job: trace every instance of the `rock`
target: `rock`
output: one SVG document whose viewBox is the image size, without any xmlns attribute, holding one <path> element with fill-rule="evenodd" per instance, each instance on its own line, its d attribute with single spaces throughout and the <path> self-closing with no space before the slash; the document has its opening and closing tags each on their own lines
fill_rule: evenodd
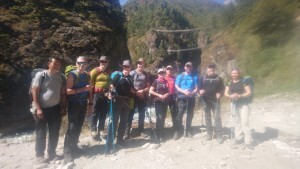
<svg viewBox="0 0 300 169">
<path fill-rule="evenodd" d="M 70 162 L 66 164 L 63 168 L 64 169 L 74 169 L 72 168 L 76 165 L 75 164 L 74 162 Z"/>
<path fill-rule="evenodd" d="M 142 148 L 145 149 L 149 146 L 150 146 L 150 143 L 147 143 L 143 145 Z"/>
<path fill-rule="evenodd" d="M 33 169 L 43 169 L 48 167 L 48 164 L 46 163 L 43 163 L 39 164 L 35 164 L 33 167 Z"/>
<path fill-rule="evenodd" d="M 222 168 L 223 168 L 227 166 L 227 163 L 223 162 L 222 162 L 218 165 Z"/>
</svg>

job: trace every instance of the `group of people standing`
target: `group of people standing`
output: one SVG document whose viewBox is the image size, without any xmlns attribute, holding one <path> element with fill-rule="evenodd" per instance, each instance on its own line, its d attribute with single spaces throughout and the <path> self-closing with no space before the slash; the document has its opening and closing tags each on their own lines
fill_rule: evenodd
<svg viewBox="0 0 300 169">
<path fill-rule="evenodd" d="M 183 72 L 175 74 L 173 66 L 169 65 L 164 68 L 157 69 L 157 78 L 152 82 L 150 79 L 150 74 L 144 70 L 145 62 L 141 57 L 136 64 L 136 69 L 132 70 L 132 65 L 130 60 L 124 60 L 122 66 L 122 71 L 112 77 L 108 65 L 110 61 L 107 56 L 101 56 L 99 60 L 100 64 L 87 74 L 86 69 L 88 64 L 85 56 L 79 56 L 76 60 L 76 69 L 67 74 L 66 79 L 60 72 L 62 61 L 60 58 L 49 58 L 48 65 L 48 69 L 37 74 L 32 85 L 33 102 L 38 110 L 34 115 L 36 122 L 36 156 L 38 161 L 45 161 L 44 154 L 46 143 L 46 124 L 48 124 L 49 130 L 48 153 L 48 160 L 52 160 L 57 157 L 55 150 L 57 145 L 62 116 L 68 112 L 68 128 L 65 135 L 64 146 L 64 157 L 66 162 L 72 162 L 74 154 L 83 152 L 78 146 L 79 137 L 86 115 L 89 116 L 89 125 L 92 138 L 98 141 L 102 136 L 112 133 L 116 136 L 115 143 L 126 147 L 126 141 L 132 137 L 132 121 L 136 107 L 139 115 L 137 135 L 144 137 L 148 135 L 144 132 L 145 113 L 149 97 L 154 104 L 156 115 L 156 133 L 159 141 L 164 141 L 164 131 L 163 133 L 168 106 L 170 110 L 173 124 L 174 136 L 174 140 L 178 140 L 182 135 L 182 129 L 184 128 L 184 137 L 193 137 L 191 127 L 197 95 L 200 95 L 200 99 L 204 107 L 207 132 L 207 140 L 213 140 L 215 131 L 217 140 L 221 145 L 223 141 L 221 116 L 220 111 L 220 98 L 224 95 L 232 100 L 239 101 L 236 111 L 239 114 L 236 127 L 236 145 L 243 138 L 242 132 L 245 136 L 245 144 L 252 145 L 252 139 L 248 123 L 249 110 L 248 103 L 240 100 L 251 95 L 251 91 L 247 84 L 242 83 L 239 76 L 239 71 L 236 69 L 231 72 L 232 79 L 225 89 L 223 81 L 216 73 L 216 65 L 212 64 L 208 65 L 206 75 L 199 78 L 197 74 L 193 73 L 193 64 L 190 62 L 185 63 Z M 107 134 L 104 130 L 106 116 L 113 109 L 113 126 Z M 188 113 L 184 126 L 182 124 L 184 112 Z M 213 130 L 212 121 L 212 114 L 215 119 L 215 130 Z M 113 100 L 112 107 L 109 107 L 109 102 Z M 135 103 L 131 106 L 132 99 Z"/>
</svg>

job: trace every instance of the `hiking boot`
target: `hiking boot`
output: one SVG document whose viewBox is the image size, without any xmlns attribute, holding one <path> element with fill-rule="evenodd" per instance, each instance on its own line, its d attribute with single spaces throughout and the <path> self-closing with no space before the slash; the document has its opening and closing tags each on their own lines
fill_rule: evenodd
<svg viewBox="0 0 300 169">
<path fill-rule="evenodd" d="M 64 159 L 66 163 L 73 162 L 74 161 L 72 156 L 71 153 L 67 152 L 69 153 L 64 153 Z"/>
<path fill-rule="evenodd" d="M 50 161 L 57 161 L 61 159 L 60 156 L 59 156 L 55 154 L 49 154 L 48 157 L 47 161 L 49 162 Z"/>
<path fill-rule="evenodd" d="M 127 146 L 127 142 L 126 142 L 123 140 L 119 140 L 115 143 L 123 147 L 126 147 Z"/>
<path fill-rule="evenodd" d="M 126 132 L 124 138 L 122 139 L 128 140 L 132 138 L 131 135 L 131 133 L 130 132 Z"/>
<path fill-rule="evenodd" d="M 38 164 L 46 163 L 49 161 L 47 160 L 42 156 L 38 156 L 37 158 L 36 156 L 36 160 L 35 163 Z"/>
<path fill-rule="evenodd" d="M 206 141 L 208 141 L 212 140 L 212 133 L 207 133 L 206 137 Z"/>
<path fill-rule="evenodd" d="M 245 144 L 245 148 L 246 148 L 250 150 L 254 150 L 254 146 L 251 144 Z"/>
<path fill-rule="evenodd" d="M 99 136 L 97 132 L 98 131 L 92 131 L 91 133 L 91 137 L 96 140 L 100 137 Z"/>
<path fill-rule="evenodd" d="M 179 133 L 180 132 L 176 131 L 175 130 L 173 138 L 174 140 L 178 140 L 180 138 Z"/>
<path fill-rule="evenodd" d="M 223 137 L 221 136 L 217 136 L 217 140 L 218 144 L 222 144 L 223 142 Z"/>
<path fill-rule="evenodd" d="M 144 132 L 140 132 L 139 136 L 140 135 L 142 138 L 147 138 L 148 136 L 148 134 Z"/>
<path fill-rule="evenodd" d="M 78 147 L 76 147 L 72 149 L 72 153 L 79 155 L 84 154 L 84 150 Z"/>
<path fill-rule="evenodd" d="M 193 137 L 192 133 L 188 131 L 186 134 L 187 139 L 188 138 L 192 138 Z"/>
<path fill-rule="evenodd" d="M 101 129 L 100 134 L 102 137 L 107 135 L 107 132 L 103 130 L 102 131 Z"/>
</svg>

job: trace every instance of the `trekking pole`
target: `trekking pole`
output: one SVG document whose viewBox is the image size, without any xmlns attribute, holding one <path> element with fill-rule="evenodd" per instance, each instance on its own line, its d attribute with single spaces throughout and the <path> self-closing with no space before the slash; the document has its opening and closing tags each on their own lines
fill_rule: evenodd
<svg viewBox="0 0 300 169">
<path fill-rule="evenodd" d="M 106 143 L 105 157 L 106 156 L 108 149 L 108 147 L 111 141 L 112 144 L 112 149 L 113 153 L 115 152 L 114 137 L 114 128 L 113 113 L 113 105 L 112 107 L 113 97 L 110 101 L 110 111 L 109 116 L 108 131 Z"/>
<path fill-rule="evenodd" d="M 186 118 L 184 128 L 184 134 L 183 139 L 185 140 L 187 129 L 187 120 L 188 114 L 187 116 L 188 112 L 188 108 L 189 104 L 188 105 L 189 101 L 189 99 L 187 96 L 186 101 Z"/>
<path fill-rule="evenodd" d="M 152 133 L 153 133 L 156 140 L 159 145 L 161 145 L 160 142 L 160 140 L 158 139 L 156 131 L 153 126 L 154 125 L 152 121 L 151 116 L 152 112 L 151 114 L 152 110 L 151 112 L 151 106 L 148 106 L 147 112 L 146 110 L 146 116 L 148 117 L 151 129 Z M 149 112 L 148 110 L 149 108 L 150 110 Z"/>
<path fill-rule="evenodd" d="M 201 132 L 203 132 L 201 131 L 206 129 L 206 126 L 204 124 L 204 115 L 206 106 L 206 102 L 204 100 L 203 96 L 200 96 L 200 102 L 202 106 L 202 120 L 200 128 Z"/>
<path fill-rule="evenodd" d="M 235 123 L 234 124 L 235 119 L 233 118 L 236 118 L 236 100 L 232 100 L 231 105 L 231 120 L 230 135 L 230 140 L 234 139 L 233 138 L 234 133 L 234 129 Z"/>
</svg>

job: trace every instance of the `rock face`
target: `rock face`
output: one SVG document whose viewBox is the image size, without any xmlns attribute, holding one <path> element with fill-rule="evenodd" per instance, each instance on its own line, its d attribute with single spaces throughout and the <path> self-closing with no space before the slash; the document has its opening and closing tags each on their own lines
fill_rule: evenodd
<svg viewBox="0 0 300 169">
<path fill-rule="evenodd" d="M 56 4 L 57 1 L 43 4 L 43 8 L 38 8 L 35 2 L 30 3 L 22 0 L 17 3 L 7 3 L 0 8 L 0 92 L 0 127 L 10 123 L 13 119 L 22 118 L 29 115 L 29 106 L 28 89 L 31 80 L 30 73 L 32 69 L 44 67 L 47 59 L 52 56 L 60 56 L 64 58 L 67 64 L 74 64 L 76 58 L 80 55 L 87 56 L 90 61 L 90 70 L 98 64 L 97 59 L 101 55 L 106 55 L 110 57 L 111 61 L 111 66 L 114 70 L 122 60 L 126 58 L 130 58 L 127 46 L 126 32 L 123 26 L 125 19 L 118 1 L 95 1 L 91 0 L 85 3 L 82 1 L 76 1 L 73 5 L 65 7 L 63 4 Z"/>
</svg>

